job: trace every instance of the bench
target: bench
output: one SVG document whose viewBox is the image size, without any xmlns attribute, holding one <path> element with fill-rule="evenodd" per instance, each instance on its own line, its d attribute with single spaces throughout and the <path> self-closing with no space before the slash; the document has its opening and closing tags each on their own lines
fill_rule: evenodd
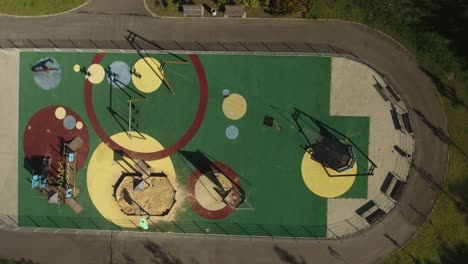
<svg viewBox="0 0 468 264">
<path fill-rule="evenodd" d="M 388 196 L 395 201 L 397 201 L 401 195 L 404 187 L 405 183 L 397 177 L 394 173 L 390 172 L 388 172 L 387 176 L 384 181 L 382 185 L 380 190 Z"/>
<path fill-rule="evenodd" d="M 239 17 L 246 18 L 246 13 L 243 5 L 227 5 L 225 6 L 224 17 Z"/>
<path fill-rule="evenodd" d="M 398 145 L 394 145 L 393 149 L 394 147 L 394 151 L 395 150 L 402 156 L 406 158 L 410 158 L 412 156 L 400 147 Z"/>
<path fill-rule="evenodd" d="M 191 16 L 203 16 L 204 11 L 203 6 L 199 5 L 183 5 L 183 13 L 184 17 Z"/>
<path fill-rule="evenodd" d="M 396 130 L 400 130 L 402 129 L 401 125 L 399 121 L 398 114 L 395 109 L 391 109 L 390 112 L 394 126 L 394 127 Z"/>
<path fill-rule="evenodd" d="M 390 172 L 389 171 L 380 189 L 382 193 L 384 193 L 395 201 L 397 201 L 401 195 L 404 187 L 405 183 L 397 177 L 394 173 Z"/>
<path fill-rule="evenodd" d="M 401 101 L 400 97 L 398 95 L 394 89 L 384 80 L 384 84 L 382 84 L 373 76 L 375 82 L 374 87 L 379 93 L 385 101 L 390 101 L 392 105 L 397 105 L 399 101 Z"/>
<path fill-rule="evenodd" d="M 373 86 L 375 88 L 385 101 L 388 101 L 389 100 L 387 96 L 384 91 L 384 87 L 375 79 L 375 77 L 373 78 L 377 81 L 376 82 Z"/>
<path fill-rule="evenodd" d="M 409 116 L 409 114 L 407 113 L 405 113 L 401 115 L 402 117 L 403 122 L 404 126 L 409 133 L 413 133 L 413 130 Z"/>
<path fill-rule="evenodd" d="M 392 86 L 391 86 L 387 84 L 385 88 L 389 91 L 391 95 L 396 101 L 396 102 L 400 102 L 401 100 L 401 99 L 397 93 Z"/>
<path fill-rule="evenodd" d="M 387 213 L 381 209 L 371 200 L 358 209 L 357 208 L 356 213 L 365 219 L 369 224 L 373 224 L 374 223 L 385 215 Z"/>
</svg>

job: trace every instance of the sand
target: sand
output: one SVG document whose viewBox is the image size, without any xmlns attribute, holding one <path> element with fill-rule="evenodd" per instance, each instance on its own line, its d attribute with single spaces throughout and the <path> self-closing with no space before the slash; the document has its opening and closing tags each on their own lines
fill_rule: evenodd
<svg viewBox="0 0 468 264">
<path fill-rule="evenodd" d="M 92 154 L 88 167 L 87 174 L 87 187 L 93 204 L 102 215 L 117 225 L 124 227 L 135 227 L 138 223 L 141 216 L 133 216 L 124 214 L 114 197 L 114 191 L 113 186 L 121 175 L 123 170 L 128 171 L 132 171 L 125 162 L 113 162 L 114 152 L 102 142 Z M 152 222 L 161 220 L 166 221 L 176 220 L 177 214 L 184 211 L 188 207 L 184 207 L 185 193 L 185 189 L 177 183 L 175 170 L 170 157 L 155 161 L 145 161 L 151 166 L 151 172 L 164 172 L 177 192 L 176 197 L 177 201 L 172 208 L 168 215 L 151 217 Z M 120 133 L 110 137 L 124 147 L 135 151 L 148 152 L 162 150 L 164 147 L 156 140 L 148 135 L 144 134 L 144 139 L 140 138 L 136 132 L 131 132 L 135 135 L 129 138 L 125 132 Z M 125 160 L 132 165 L 134 161 L 125 157 Z"/>
<path fill-rule="evenodd" d="M 133 187 L 134 183 L 134 177 L 126 177 L 119 186 L 117 191 L 118 195 L 117 201 L 125 214 L 130 215 L 148 215 L 157 216 L 166 215 L 169 211 L 174 203 L 174 195 L 176 192 L 172 185 L 166 177 L 148 177 L 145 181 L 145 189 L 142 191 L 134 191 Z"/>
<path fill-rule="evenodd" d="M 223 199 L 219 193 L 214 188 L 219 188 L 216 184 L 203 174 L 198 179 L 195 185 L 195 195 L 197 200 L 201 206 L 208 210 L 217 211 L 222 209 L 227 205 L 223 201 Z M 215 175 L 221 185 L 225 191 L 232 188 L 232 184 L 230 180 L 225 176 L 221 173 L 216 172 Z"/>
</svg>

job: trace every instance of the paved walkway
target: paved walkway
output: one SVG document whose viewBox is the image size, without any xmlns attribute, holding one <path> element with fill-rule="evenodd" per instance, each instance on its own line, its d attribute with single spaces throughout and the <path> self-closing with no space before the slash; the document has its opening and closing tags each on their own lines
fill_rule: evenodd
<svg viewBox="0 0 468 264">
<path fill-rule="evenodd" d="M 384 220 L 362 234 L 339 240 L 327 241 L 319 240 L 303 242 L 285 241 L 259 241 L 204 239 L 153 236 L 153 244 L 144 245 L 145 238 L 123 238 L 122 234 L 111 238 L 107 235 L 48 235 L 0 231 L 0 256 L 29 258 L 44 263 L 62 263 L 63 259 L 56 255 L 67 255 L 67 263 L 146 263 L 156 258 L 166 258 L 166 263 L 171 263 L 171 254 L 185 263 L 299 263 L 302 257 L 309 263 L 374 263 L 398 249 L 398 245 L 405 244 L 424 222 L 422 215 L 427 216 L 437 200 L 438 192 L 433 189 L 428 177 L 441 185 L 446 174 L 448 146 L 440 141 L 429 127 L 422 122 L 415 113 L 411 111 L 416 140 L 413 160 L 419 170 L 412 169 L 406 190 L 398 204 Z M 435 127 L 447 130 L 445 115 L 434 86 L 418 67 L 411 55 L 389 38 L 363 26 L 345 22 L 316 20 L 280 20 L 201 18 L 197 19 L 183 18 L 158 18 L 129 15 L 116 16 L 75 12 L 64 15 L 45 18 L 22 18 L 0 17 L 1 28 L 0 39 L 69 39 L 122 40 L 125 30 L 130 29 L 150 39 L 159 40 L 195 41 L 302 42 L 331 44 L 351 51 L 358 56 L 378 66 L 391 75 L 399 86 L 401 94 L 406 103 L 424 114 Z M 53 247 L 53 255 L 46 248 Z M 11 139 L 2 138 L 2 144 Z M 3 90 L 15 88 L 2 86 Z"/>
<path fill-rule="evenodd" d="M 19 74 L 19 53 L 0 53 L 0 76 L 2 93 L 0 97 L 0 119 L 2 123 L 2 128 L 0 131 L 0 140 L 2 144 L 0 150 L 1 170 L 3 175 L 0 178 L 0 215 L 18 215 L 18 204 L 17 200 L 18 194 L 18 143 L 18 110 L 19 104 L 18 100 Z"/>
</svg>

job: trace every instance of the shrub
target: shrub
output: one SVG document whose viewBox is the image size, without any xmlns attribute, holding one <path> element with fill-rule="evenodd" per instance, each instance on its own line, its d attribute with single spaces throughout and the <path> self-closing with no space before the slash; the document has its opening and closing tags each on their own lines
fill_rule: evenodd
<svg viewBox="0 0 468 264">
<path fill-rule="evenodd" d="M 166 5 L 167 10 L 171 12 L 175 12 L 179 10 L 180 6 L 180 4 L 176 1 L 171 0 L 167 0 Z"/>
<path fill-rule="evenodd" d="M 246 6 L 252 7 L 253 8 L 257 8 L 261 6 L 260 0 L 241 0 L 241 3 Z"/>
<path fill-rule="evenodd" d="M 271 14 L 274 15 L 285 15 L 293 13 L 300 12 L 304 14 L 308 12 L 311 6 L 311 1 L 307 0 L 269 0 L 264 2 L 269 2 L 268 8 L 265 9 Z"/>
<path fill-rule="evenodd" d="M 218 0 L 216 1 L 217 3 L 220 7 L 224 7 L 228 2 L 230 0 Z"/>
</svg>

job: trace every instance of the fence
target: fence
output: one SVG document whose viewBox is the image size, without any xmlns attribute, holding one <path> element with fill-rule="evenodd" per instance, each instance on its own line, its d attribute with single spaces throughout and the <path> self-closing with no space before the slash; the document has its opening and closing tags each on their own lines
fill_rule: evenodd
<svg viewBox="0 0 468 264">
<path fill-rule="evenodd" d="M 310 226 L 306 225 L 272 225 L 233 223 L 207 221 L 203 222 L 187 221 L 148 221 L 149 227 L 147 231 L 140 228 L 137 221 L 123 220 L 110 220 L 103 218 L 69 217 L 29 216 L 16 216 L 0 215 L 0 225 L 7 226 L 17 226 L 16 230 L 26 227 L 45 228 L 51 228 L 57 231 L 64 229 L 93 230 L 136 231 L 147 232 L 189 234 L 216 235 L 258 237 L 318 238 L 340 238 L 361 232 L 370 226 L 365 220 L 357 214 L 337 223 Z M 384 78 L 387 84 L 399 92 L 397 85 L 383 70 L 358 57 L 353 53 L 328 44 L 272 42 L 198 42 L 156 41 L 148 40 L 130 32 L 130 36 L 134 35 L 140 37 L 126 40 L 107 40 L 33 39 L 0 39 L 0 51 L 16 50 L 55 51 L 70 50 L 96 52 L 106 50 L 122 52 L 136 52 L 135 49 L 158 53 L 232 54 L 268 55 L 321 56 L 344 57 L 365 64 L 373 69 Z M 387 206 L 386 213 L 394 206 L 381 194 L 375 199 L 381 199 Z"/>
<path fill-rule="evenodd" d="M 99 51 L 106 50 L 122 52 L 135 52 L 136 47 L 141 50 L 158 53 L 182 53 L 205 54 L 271 55 L 320 56 L 327 56 L 344 57 L 365 64 L 373 69 L 380 74 L 387 84 L 399 93 L 401 92 L 394 80 L 378 67 L 360 58 L 351 52 L 329 44 L 317 44 L 302 42 L 222 42 L 218 41 L 209 42 L 189 41 L 191 42 L 150 40 L 140 36 L 134 32 L 128 31 L 129 35 L 122 39 L 114 40 L 100 40 L 82 39 L 78 40 L 64 39 L 0 39 L 0 51 L 23 49 L 25 50 L 50 51 L 75 50 L 79 52 L 90 51 Z"/>
<path fill-rule="evenodd" d="M 331 54 L 329 55 L 337 54 L 355 56 L 351 52 L 326 44 L 297 43 L 275 42 L 199 42 L 156 41 L 148 40 L 143 41 L 138 40 L 138 44 L 141 49 L 155 51 L 181 51 L 193 53 L 201 52 L 204 53 L 234 53 L 259 54 L 263 53 L 268 54 L 274 53 L 303 55 Z M 57 50 L 66 49 L 91 50 L 100 50 L 104 49 L 111 50 L 133 50 L 134 48 L 131 43 L 124 39 L 120 40 L 96 40 L 84 39 L 80 40 L 62 39 L 0 39 L 0 49 L 53 49 Z"/>
<path fill-rule="evenodd" d="M 349 235 L 350 233 L 344 233 L 338 234 L 344 226 L 349 230 L 349 225 L 353 226 L 352 233 L 363 230 L 363 226 L 354 226 L 351 222 L 355 222 L 355 219 L 346 220 L 340 223 L 333 225 L 337 228 L 334 233 L 326 224 L 322 225 L 286 225 L 260 224 L 230 223 L 219 221 L 169 221 L 148 219 L 148 229 L 144 230 L 138 225 L 138 221 L 128 219 L 112 220 L 101 218 L 53 216 L 18 216 L 0 215 L 0 226 L 9 226 L 16 227 L 16 231 L 20 229 L 26 229 L 30 228 L 37 229 L 54 229 L 56 233 L 63 229 L 72 230 L 117 231 L 149 232 L 166 234 L 171 233 L 181 234 L 185 235 L 189 234 L 208 235 L 241 236 L 248 237 L 293 238 L 311 239 L 324 238 L 340 238 Z"/>
</svg>

